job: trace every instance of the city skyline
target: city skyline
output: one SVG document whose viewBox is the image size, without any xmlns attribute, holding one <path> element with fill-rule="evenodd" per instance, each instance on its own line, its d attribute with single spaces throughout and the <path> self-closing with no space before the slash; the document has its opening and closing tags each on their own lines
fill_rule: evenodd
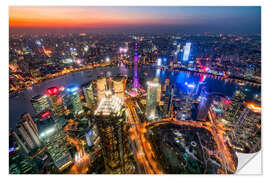
<svg viewBox="0 0 270 180">
<path fill-rule="evenodd" d="M 159 32 L 192 32 L 196 33 L 205 32 L 212 32 L 231 33 L 235 32 L 244 33 L 259 33 L 261 30 L 261 8 L 255 6 L 251 7 L 237 6 L 227 6 L 221 7 L 209 6 L 193 7 L 189 6 L 183 7 L 176 7 L 172 6 L 164 7 L 156 7 L 136 6 L 132 7 L 118 6 L 94 6 L 90 7 L 84 6 L 71 7 L 63 6 L 54 6 L 50 7 L 42 6 L 10 6 L 9 11 L 9 20 L 10 32 L 39 32 L 41 29 L 44 33 L 49 32 L 79 32 L 83 31 L 88 32 L 146 32 L 150 33 Z"/>
<path fill-rule="evenodd" d="M 73 7 L 10 7 L 9 65 L 9 174 L 236 174 L 242 167 L 241 154 L 254 154 L 261 151 L 261 56 L 260 7 Z"/>
</svg>

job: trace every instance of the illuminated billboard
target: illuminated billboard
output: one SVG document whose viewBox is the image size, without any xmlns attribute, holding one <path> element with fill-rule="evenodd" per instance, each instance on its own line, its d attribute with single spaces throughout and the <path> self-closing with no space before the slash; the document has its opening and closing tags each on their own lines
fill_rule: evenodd
<svg viewBox="0 0 270 180">
<path fill-rule="evenodd" d="M 187 42 L 184 50 L 183 61 L 187 61 L 189 58 L 190 51 L 191 45 L 191 43 L 189 42 Z"/>
</svg>

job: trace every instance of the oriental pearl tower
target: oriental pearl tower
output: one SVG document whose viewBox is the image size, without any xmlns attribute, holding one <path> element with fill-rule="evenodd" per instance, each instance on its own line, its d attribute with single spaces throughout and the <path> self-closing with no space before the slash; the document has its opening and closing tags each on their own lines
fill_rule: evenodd
<svg viewBox="0 0 270 180">
<path fill-rule="evenodd" d="M 140 87 L 138 73 L 138 46 L 137 42 L 135 42 L 135 46 L 134 61 L 134 70 L 133 85 L 133 89 L 138 90 L 136 89 Z"/>
</svg>

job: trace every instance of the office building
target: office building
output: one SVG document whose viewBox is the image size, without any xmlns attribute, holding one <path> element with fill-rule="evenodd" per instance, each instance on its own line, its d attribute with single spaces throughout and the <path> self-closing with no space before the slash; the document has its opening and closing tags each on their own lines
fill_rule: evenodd
<svg viewBox="0 0 270 180">
<path fill-rule="evenodd" d="M 174 88 L 173 84 L 170 88 L 170 90 L 167 95 L 163 98 L 165 98 L 165 106 L 164 113 L 164 117 L 169 117 L 173 116 L 172 112 L 173 108 L 173 102 L 174 92 Z"/>
<path fill-rule="evenodd" d="M 59 171 L 60 172 L 61 172 L 70 166 L 73 162 L 73 160 L 68 149 L 69 143 L 67 142 L 65 134 L 60 125 L 53 123 L 55 122 L 49 121 L 51 122 L 46 123 L 45 128 L 44 126 L 40 132 L 39 136 L 42 142 L 46 147 L 47 145 L 47 150 L 53 160 L 55 165 Z"/>
<path fill-rule="evenodd" d="M 202 89 L 200 95 L 200 102 L 198 106 L 198 112 L 197 117 L 196 119 L 200 121 L 207 121 L 208 111 L 210 107 L 212 101 L 212 97 L 208 91 L 207 91 L 205 87 L 203 88 Z"/>
<path fill-rule="evenodd" d="M 38 95 L 31 98 L 31 103 L 34 110 L 36 114 L 38 114 L 50 108 L 47 97 L 47 95 L 41 96 L 43 95 Z"/>
<path fill-rule="evenodd" d="M 9 174 L 34 174 L 38 173 L 38 169 L 35 167 L 37 167 L 34 161 L 31 160 L 25 153 L 27 148 L 25 146 L 20 139 L 15 131 L 10 131 L 9 138 Z"/>
<path fill-rule="evenodd" d="M 87 87 L 83 88 L 83 92 L 85 97 L 86 102 L 86 106 L 90 109 L 93 109 L 95 107 L 96 101 L 95 103 L 95 98 L 93 94 L 93 83 L 90 83 L 88 87 L 87 85 Z"/>
<path fill-rule="evenodd" d="M 12 135 L 12 139 L 15 140 L 16 140 L 17 144 L 21 146 L 25 153 L 29 153 L 30 151 L 29 150 L 23 142 L 22 140 L 14 130 L 10 130 L 10 134 L 9 137 L 11 138 Z M 12 140 L 9 140 L 10 145 L 12 142 Z M 12 148 L 11 146 L 10 148 Z"/>
<path fill-rule="evenodd" d="M 46 92 L 47 92 L 49 101 L 51 105 L 53 112 L 56 116 L 63 116 L 65 111 L 63 104 L 63 101 L 61 95 L 59 94 L 60 92 L 58 87 L 50 87 L 52 88 L 48 88 Z"/>
<path fill-rule="evenodd" d="M 97 128 L 96 124 L 91 124 L 87 133 L 85 133 L 86 141 L 88 146 L 92 146 L 95 145 L 95 141 L 97 140 L 98 134 Z"/>
<path fill-rule="evenodd" d="M 29 113 L 27 113 L 22 115 L 21 120 L 17 125 L 17 128 L 21 135 L 22 135 L 23 139 L 25 142 L 27 146 L 25 146 L 31 150 L 40 146 L 41 145 L 40 142 L 38 135 L 38 131 L 37 127 Z"/>
<path fill-rule="evenodd" d="M 235 150 L 239 152 L 248 153 L 253 153 L 258 152 L 261 148 L 261 106 L 259 103 L 251 102 L 245 102 L 243 111 L 241 111 L 240 115 L 234 128 L 233 133 L 234 137 L 232 137 L 232 141 L 235 146 Z"/>
<path fill-rule="evenodd" d="M 189 42 L 187 42 L 184 48 L 183 57 L 183 61 L 188 61 L 189 59 L 190 51 L 191 47 L 191 43 Z"/>
<path fill-rule="evenodd" d="M 106 88 L 105 95 L 101 100 L 95 113 L 96 124 L 98 129 L 98 133 L 101 139 L 104 160 L 106 171 L 106 173 L 111 174 L 122 174 L 126 172 L 126 167 L 128 160 L 127 154 L 128 143 L 127 138 L 126 115 L 123 103 L 119 97 L 113 94 L 109 88 Z"/>
<path fill-rule="evenodd" d="M 82 106 L 80 97 L 79 92 L 79 88 L 76 86 L 70 86 L 65 90 L 67 91 L 67 95 L 68 109 L 70 109 L 72 114 L 74 115 L 78 115 L 83 113 L 84 111 Z"/>
<path fill-rule="evenodd" d="M 223 121 L 225 126 L 228 130 L 228 133 L 230 133 L 233 129 L 238 119 L 239 119 L 240 113 L 243 108 L 243 103 L 246 97 L 246 95 L 243 90 L 242 88 L 238 88 L 240 89 L 236 90 L 231 100 L 230 104 L 226 110 L 225 111 L 224 115 L 224 119 Z"/>
<path fill-rule="evenodd" d="M 112 78 L 109 79 L 112 81 L 112 90 L 114 94 L 120 98 L 123 103 L 125 101 L 124 97 L 126 96 L 124 95 L 125 89 L 125 78 L 124 78 L 121 76 L 116 76 Z"/>
<path fill-rule="evenodd" d="M 101 99 L 104 98 L 105 94 L 104 95 L 106 83 L 106 78 L 104 77 L 100 77 L 102 78 L 97 79 L 97 84 L 96 82 L 97 88 L 97 93 L 98 91 L 97 98 L 97 104 L 99 104 Z"/>
<path fill-rule="evenodd" d="M 151 121 L 157 118 L 156 108 L 158 103 L 158 100 L 160 100 L 160 95 L 157 93 L 160 93 L 159 88 L 160 90 L 160 85 L 157 78 L 155 78 L 154 81 L 148 81 L 147 84 L 147 90 L 146 107 L 146 116 L 149 121 Z"/>
</svg>

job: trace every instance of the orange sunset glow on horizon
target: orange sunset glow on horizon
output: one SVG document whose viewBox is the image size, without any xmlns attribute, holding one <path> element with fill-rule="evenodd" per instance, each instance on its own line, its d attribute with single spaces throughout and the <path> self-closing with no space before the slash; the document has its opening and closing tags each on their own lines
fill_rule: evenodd
<svg viewBox="0 0 270 180">
<path fill-rule="evenodd" d="M 260 9 L 256 7 L 229 7 L 207 6 L 203 7 L 181 6 L 9 6 L 9 22 L 10 32 L 39 32 L 44 31 L 49 32 L 57 31 L 61 32 L 88 31 L 99 32 L 103 31 L 112 32 L 136 32 L 154 32 L 152 31 L 161 32 L 180 32 L 202 32 L 210 31 L 221 32 L 231 32 L 231 27 L 235 27 L 235 31 L 241 31 L 260 32 Z"/>
<path fill-rule="evenodd" d="M 152 15 L 147 17 L 140 13 L 136 14 L 133 12 L 127 13 L 128 9 L 124 11 L 117 10 L 119 8 L 99 7 L 24 7 L 14 6 L 9 8 L 9 21 L 10 27 L 75 27 L 77 26 L 82 27 L 101 26 L 105 26 L 125 24 L 126 25 L 131 24 L 160 24 L 167 23 L 165 24 L 175 23 L 174 19 L 163 18 L 158 18 Z"/>
</svg>

